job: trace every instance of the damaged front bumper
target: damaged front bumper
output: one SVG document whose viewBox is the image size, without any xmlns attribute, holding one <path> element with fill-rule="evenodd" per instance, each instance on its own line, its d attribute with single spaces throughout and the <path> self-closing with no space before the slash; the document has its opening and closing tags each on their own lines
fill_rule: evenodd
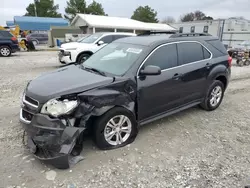
<svg viewBox="0 0 250 188">
<path fill-rule="evenodd" d="M 26 133 L 26 143 L 28 147 L 35 157 L 56 167 L 57 168 L 64 169 L 69 168 L 71 164 L 77 162 L 75 161 L 80 159 L 75 159 L 76 155 L 80 154 L 82 147 L 81 136 L 85 128 L 83 127 L 70 127 L 65 125 L 60 119 L 56 118 L 52 118 L 46 115 L 38 113 L 33 113 L 32 110 L 24 106 L 20 111 L 20 120 L 24 127 Z M 71 154 L 74 149 L 74 155 Z"/>
</svg>

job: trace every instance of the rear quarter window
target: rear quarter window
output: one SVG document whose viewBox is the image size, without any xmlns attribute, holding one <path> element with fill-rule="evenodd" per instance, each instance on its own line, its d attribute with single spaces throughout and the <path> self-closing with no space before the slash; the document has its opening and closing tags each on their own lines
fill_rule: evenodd
<svg viewBox="0 0 250 188">
<path fill-rule="evenodd" d="M 220 56 L 227 55 L 228 53 L 225 47 L 221 41 L 217 40 L 207 40 L 206 42 L 214 48 L 213 52 L 214 56 L 218 57 Z"/>
<path fill-rule="evenodd" d="M 3 37 L 11 37 L 9 38 L 13 37 L 12 34 L 7 31 L 0 31 L 0 36 Z"/>
</svg>

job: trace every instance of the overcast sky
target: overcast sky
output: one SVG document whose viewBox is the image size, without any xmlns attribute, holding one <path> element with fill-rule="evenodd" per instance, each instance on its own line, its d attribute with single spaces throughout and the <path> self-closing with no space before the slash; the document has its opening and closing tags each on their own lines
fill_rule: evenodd
<svg viewBox="0 0 250 188">
<path fill-rule="evenodd" d="M 201 10 L 207 15 L 216 18 L 224 18 L 238 16 L 242 16 L 250 20 L 250 10 L 249 12 L 250 4 L 250 0 L 185 0 L 176 0 L 178 1 L 170 0 L 108 0 L 95 0 L 98 2 L 102 3 L 105 11 L 108 15 L 112 16 L 131 17 L 132 13 L 138 6 L 142 6 L 149 5 L 158 12 L 158 19 L 161 20 L 167 16 L 173 16 L 177 21 L 182 14 L 196 10 Z M 25 14 L 26 8 L 33 0 L 0 0 L 2 4 L 0 8 L 0 25 L 5 25 L 7 20 L 13 20 L 13 16 L 21 16 Z M 66 0 L 54 0 L 57 5 L 58 3 L 60 7 L 60 11 L 63 15 L 66 4 Z M 87 4 L 93 1 L 91 0 L 87 0 Z"/>
</svg>

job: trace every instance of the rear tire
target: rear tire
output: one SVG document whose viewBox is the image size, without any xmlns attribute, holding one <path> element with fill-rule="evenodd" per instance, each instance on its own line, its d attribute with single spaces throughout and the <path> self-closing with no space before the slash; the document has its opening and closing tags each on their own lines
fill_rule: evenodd
<svg viewBox="0 0 250 188">
<path fill-rule="evenodd" d="M 96 142 L 97 147 L 103 150 L 107 149 L 113 149 L 125 146 L 126 145 L 133 142 L 137 135 L 138 131 L 137 127 L 137 123 L 134 116 L 131 112 L 124 108 L 120 107 L 115 107 L 107 112 L 96 120 L 94 124 L 94 131 L 93 129 L 95 144 Z"/>
<path fill-rule="evenodd" d="M 210 86 L 208 90 L 204 100 L 200 105 L 203 109 L 208 111 L 212 111 L 218 108 L 220 105 L 223 99 L 224 95 L 225 88 L 224 84 L 220 81 L 218 80 L 214 80 L 212 84 Z"/>
<path fill-rule="evenodd" d="M 12 53 L 10 47 L 6 46 L 0 46 L 0 55 L 4 57 L 9 57 L 11 54 Z"/>
</svg>

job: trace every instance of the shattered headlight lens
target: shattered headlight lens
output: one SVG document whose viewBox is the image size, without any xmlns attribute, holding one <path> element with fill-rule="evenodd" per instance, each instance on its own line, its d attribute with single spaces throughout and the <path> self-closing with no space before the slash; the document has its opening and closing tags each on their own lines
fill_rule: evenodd
<svg viewBox="0 0 250 188">
<path fill-rule="evenodd" d="M 48 102 L 44 104 L 41 110 L 42 115 L 43 114 L 47 114 L 51 115 L 55 117 L 57 117 L 61 115 L 67 114 L 71 112 L 73 110 L 78 106 L 78 101 L 76 100 L 70 100 L 64 99 L 66 100 L 61 101 L 57 99 L 51 99 L 53 100 L 49 100 Z"/>
</svg>

